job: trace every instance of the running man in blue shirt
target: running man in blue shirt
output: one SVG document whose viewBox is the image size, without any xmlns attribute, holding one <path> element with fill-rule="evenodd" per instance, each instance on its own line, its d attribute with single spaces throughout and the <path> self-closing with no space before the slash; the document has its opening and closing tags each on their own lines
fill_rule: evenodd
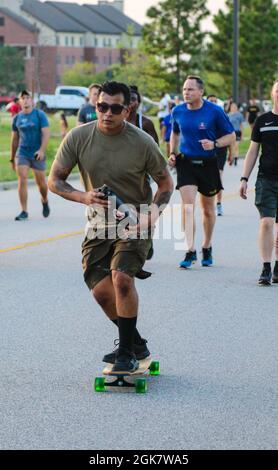
<svg viewBox="0 0 278 470">
<path fill-rule="evenodd" d="M 198 76 L 188 76 L 183 87 L 183 94 L 184 102 L 173 109 L 173 128 L 170 140 L 170 152 L 169 165 L 177 168 L 177 185 L 176 189 L 180 189 L 185 218 L 185 233 L 188 250 L 185 255 L 185 259 L 179 263 L 181 268 L 188 268 L 198 259 L 194 243 L 195 235 L 195 225 L 194 212 L 197 192 L 200 191 L 200 201 L 203 218 L 204 237 L 202 247 L 202 266 L 209 266 L 213 265 L 211 241 L 216 218 L 215 213 L 215 195 L 223 189 L 218 168 L 216 152 L 218 148 L 226 147 L 233 144 L 235 140 L 235 132 L 228 118 L 220 107 L 208 101 L 203 99 L 204 89 L 204 82 Z"/>
<path fill-rule="evenodd" d="M 48 120 L 44 112 L 33 107 L 33 102 L 31 93 L 27 90 L 23 90 L 19 96 L 19 100 L 22 111 L 14 117 L 12 125 L 11 154 L 10 160 L 13 170 L 17 172 L 18 178 L 18 189 L 21 208 L 22 209 L 19 215 L 15 217 L 15 221 L 28 220 L 27 203 L 27 186 L 29 169 L 32 168 L 37 186 L 38 186 L 41 196 L 41 200 L 43 208 L 42 213 L 44 217 L 48 217 L 50 212 L 47 195 L 48 191 L 45 175 L 46 162 L 45 152 L 49 139 L 49 125 Z"/>
</svg>

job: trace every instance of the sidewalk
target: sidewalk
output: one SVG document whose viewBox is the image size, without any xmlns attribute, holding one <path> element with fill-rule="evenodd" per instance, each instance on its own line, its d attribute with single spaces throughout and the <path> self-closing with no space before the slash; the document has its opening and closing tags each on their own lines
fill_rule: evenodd
<svg viewBox="0 0 278 470">
<path fill-rule="evenodd" d="M 4 190 L 5 191 L 9 190 L 16 189 L 18 185 L 18 181 L 16 180 L 12 181 L 4 182 L 0 182 L 0 191 Z M 69 176 L 67 180 L 70 181 L 78 181 L 80 180 L 80 176 L 78 172 L 77 174 L 73 174 Z M 28 178 L 28 186 L 34 186 L 35 184 L 35 180 L 30 178 L 29 180 Z"/>
</svg>

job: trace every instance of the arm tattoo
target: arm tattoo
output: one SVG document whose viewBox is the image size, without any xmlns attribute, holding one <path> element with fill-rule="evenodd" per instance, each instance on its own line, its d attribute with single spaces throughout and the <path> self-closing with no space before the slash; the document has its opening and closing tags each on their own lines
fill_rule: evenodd
<svg viewBox="0 0 278 470">
<path fill-rule="evenodd" d="M 157 198 L 155 196 L 154 202 L 158 207 L 159 209 L 162 206 L 167 205 L 169 203 L 171 196 L 172 193 L 170 191 L 166 191 L 159 194 Z"/>
<path fill-rule="evenodd" d="M 55 190 L 59 193 L 66 193 L 68 194 L 73 192 L 76 191 L 70 184 L 66 182 L 66 180 L 69 175 L 71 171 L 71 169 L 69 168 L 57 167 L 53 169 L 53 176 L 52 174 Z"/>
</svg>

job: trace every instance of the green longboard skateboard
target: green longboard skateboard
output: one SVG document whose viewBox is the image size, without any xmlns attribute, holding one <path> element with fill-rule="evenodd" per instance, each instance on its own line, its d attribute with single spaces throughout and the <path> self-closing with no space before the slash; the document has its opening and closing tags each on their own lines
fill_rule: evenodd
<svg viewBox="0 0 278 470">
<path fill-rule="evenodd" d="M 101 377 L 96 377 L 94 384 L 94 390 L 97 392 L 104 392 L 108 390 L 116 389 L 135 390 L 136 393 L 146 393 L 147 389 L 147 380 L 146 375 L 160 375 L 160 365 L 158 361 L 153 361 L 150 357 L 143 360 L 139 361 L 139 368 L 133 373 L 118 373 L 112 372 L 113 364 L 107 364 L 102 373 L 104 375 Z"/>
</svg>

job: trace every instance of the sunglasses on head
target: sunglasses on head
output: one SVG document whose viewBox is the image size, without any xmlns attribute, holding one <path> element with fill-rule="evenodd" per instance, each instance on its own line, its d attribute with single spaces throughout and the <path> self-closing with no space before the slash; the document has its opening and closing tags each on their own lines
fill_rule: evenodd
<svg viewBox="0 0 278 470">
<path fill-rule="evenodd" d="M 106 112 L 110 109 L 113 115 L 120 115 L 124 109 L 126 109 L 127 108 L 123 105 L 119 104 L 115 104 L 109 105 L 108 103 L 104 102 L 98 102 L 97 104 L 97 108 L 99 112 L 104 113 L 108 113 Z"/>
</svg>

